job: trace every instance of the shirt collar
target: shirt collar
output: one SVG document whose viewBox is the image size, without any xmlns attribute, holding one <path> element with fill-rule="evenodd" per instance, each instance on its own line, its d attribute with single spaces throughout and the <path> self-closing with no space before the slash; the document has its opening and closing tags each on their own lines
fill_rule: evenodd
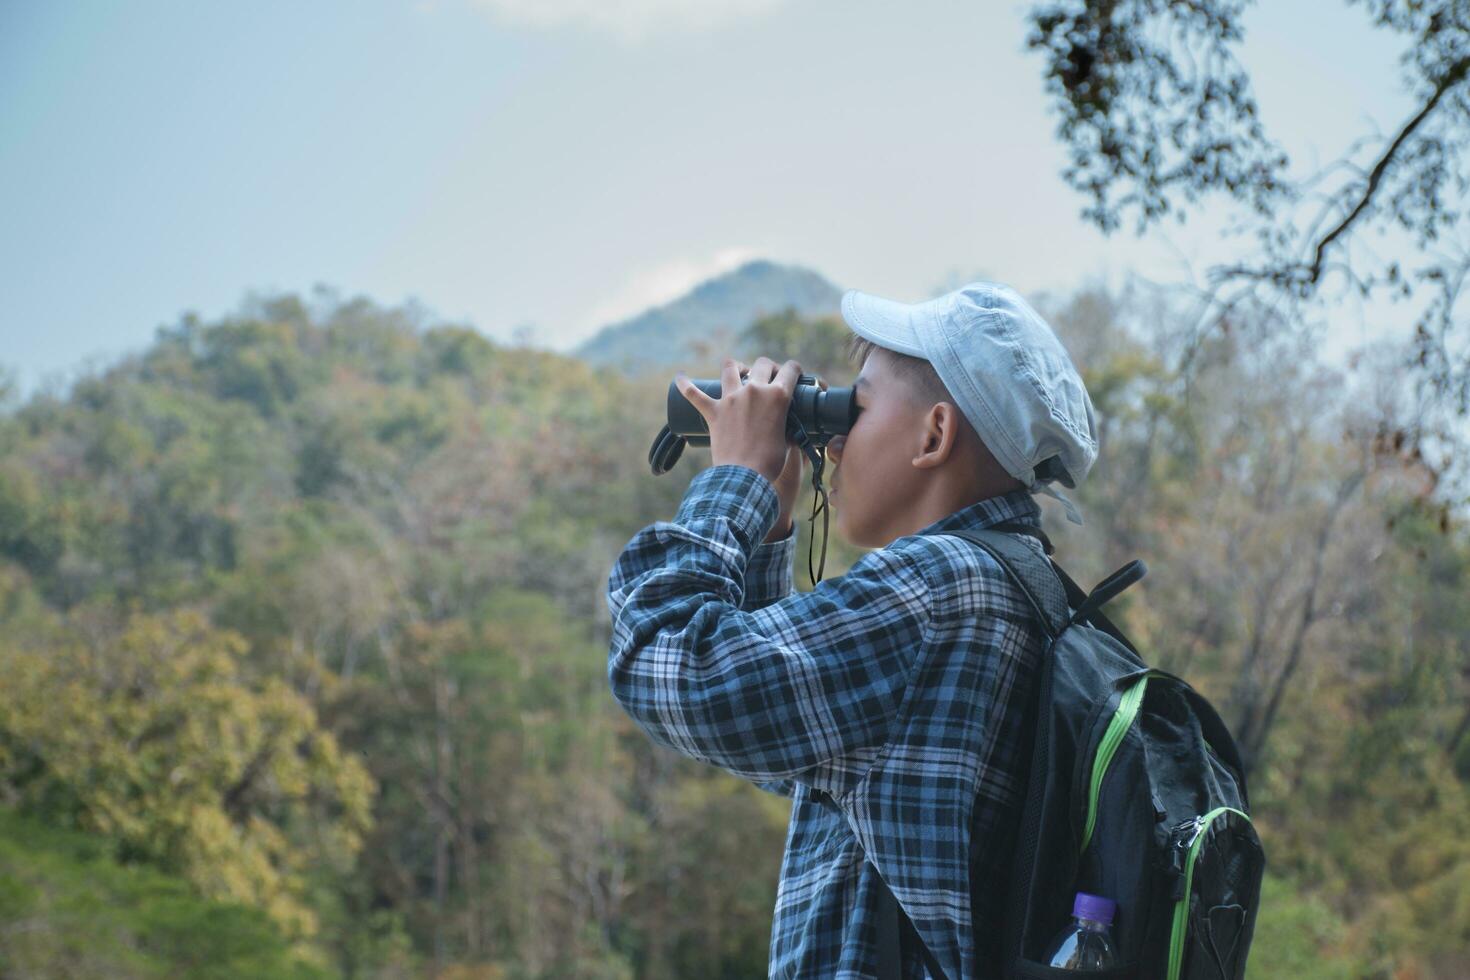
<svg viewBox="0 0 1470 980">
<path fill-rule="evenodd" d="M 1040 528 L 1041 524 L 1041 508 L 1027 489 L 1020 489 L 985 499 L 966 506 L 919 530 L 918 534 L 941 533 L 957 529 L 980 529 L 1008 522 L 1020 523 Z"/>
</svg>

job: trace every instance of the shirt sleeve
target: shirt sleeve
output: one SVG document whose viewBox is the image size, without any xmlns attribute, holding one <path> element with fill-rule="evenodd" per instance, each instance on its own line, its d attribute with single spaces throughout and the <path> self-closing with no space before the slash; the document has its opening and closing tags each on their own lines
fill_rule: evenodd
<svg viewBox="0 0 1470 980">
<path fill-rule="evenodd" d="M 747 564 L 745 576 L 745 595 L 741 608 L 749 612 L 761 609 L 791 594 L 794 588 L 794 563 L 798 536 L 794 523 L 787 537 L 756 546 Z M 780 796 L 795 797 L 795 783 L 790 778 L 756 783 L 759 788 Z"/>
<path fill-rule="evenodd" d="M 692 482 L 673 522 L 658 522 L 637 533 L 614 562 L 607 593 L 613 628 L 607 673 L 614 698 L 654 741 L 778 791 L 769 784 L 795 778 L 838 796 L 868 769 L 890 735 L 930 617 L 930 597 L 918 549 L 887 548 L 865 554 L 845 575 L 819 583 L 811 592 L 792 592 L 758 609 L 745 609 L 750 556 L 775 520 L 779 504 L 769 480 L 744 466 L 722 465 L 703 470 Z"/>
<path fill-rule="evenodd" d="M 745 593 L 741 608 L 747 611 L 755 611 L 788 596 L 794 589 L 794 564 L 796 549 L 797 535 L 794 522 L 788 537 L 769 543 L 761 543 L 754 548 L 747 563 L 744 577 Z"/>
</svg>

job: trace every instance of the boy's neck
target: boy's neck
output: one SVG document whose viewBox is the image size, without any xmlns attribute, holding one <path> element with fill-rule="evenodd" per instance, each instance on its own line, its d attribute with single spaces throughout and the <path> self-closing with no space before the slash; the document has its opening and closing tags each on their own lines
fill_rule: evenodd
<svg viewBox="0 0 1470 980">
<path fill-rule="evenodd" d="M 947 486 L 937 482 L 919 495 L 902 516 L 895 533 L 890 534 L 889 541 L 915 533 L 948 516 L 982 501 L 1025 489 L 1022 483 L 1007 474 L 1004 480 L 993 479 L 971 483 L 967 486 Z"/>
</svg>

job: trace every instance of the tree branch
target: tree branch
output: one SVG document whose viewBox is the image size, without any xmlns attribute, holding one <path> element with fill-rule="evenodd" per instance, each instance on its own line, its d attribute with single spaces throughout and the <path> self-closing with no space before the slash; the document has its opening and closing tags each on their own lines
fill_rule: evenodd
<svg viewBox="0 0 1470 980">
<path fill-rule="evenodd" d="M 1331 534 L 1342 508 L 1368 475 L 1365 469 L 1352 475 L 1342 484 L 1318 534 L 1311 575 L 1302 612 L 1292 639 L 1285 665 L 1275 681 L 1263 715 L 1248 744 L 1241 745 L 1247 768 L 1254 768 L 1261 756 L 1283 700 L 1287 686 L 1299 666 L 1304 650 L 1305 635 L 1318 618 L 1316 614 L 1316 599 L 1324 568 L 1325 554 L 1331 540 Z"/>
<path fill-rule="evenodd" d="M 1370 172 L 1367 185 L 1361 198 L 1351 212 L 1316 245 L 1314 259 L 1310 267 L 1308 282 L 1316 285 L 1321 274 L 1326 249 L 1352 225 L 1368 207 L 1385 173 L 1406 141 L 1433 111 L 1446 93 L 1465 78 L 1470 69 L 1470 58 L 1463 58 L 1450 67 L 1441 79 L 1426 104 L 1404 126 Z"/>
</svg>

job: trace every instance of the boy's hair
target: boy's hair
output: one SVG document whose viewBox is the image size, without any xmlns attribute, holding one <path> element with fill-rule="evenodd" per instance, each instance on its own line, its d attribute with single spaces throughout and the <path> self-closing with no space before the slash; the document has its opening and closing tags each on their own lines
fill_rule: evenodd
<svg viewBox="0 0 1470 980">
<path fill-rule="evenodd" d="M 853 332 L 847 337 L 845 352 L 850 363 L 859 370 L 873 350 L 883 350 L 894 366 L 896 374 L 903 380 L 915 402 L 925 408 L 942 401 L 954 403 L 954 399 L 929 361 L 887 349 Z"/>
<path fill-rule="evenodd" d="M 928 360 L 893 351 L 854 333 L 848 336 L 845 345 L 845 353 L 852 365 L 859 370 L 873 350 L 882 350 L 894 366 L 895 373 L 906 386 L 914 403 L 924 410 L 940 402 L 956 403 Z M 961 426 L 972 435 L 994 471 L 1004 473 L 998 462 L 962 411 L 959 416 Z M 1020 481 L 1010 477 L 1016 487 L 1025 486 Z"/>
</svg>

